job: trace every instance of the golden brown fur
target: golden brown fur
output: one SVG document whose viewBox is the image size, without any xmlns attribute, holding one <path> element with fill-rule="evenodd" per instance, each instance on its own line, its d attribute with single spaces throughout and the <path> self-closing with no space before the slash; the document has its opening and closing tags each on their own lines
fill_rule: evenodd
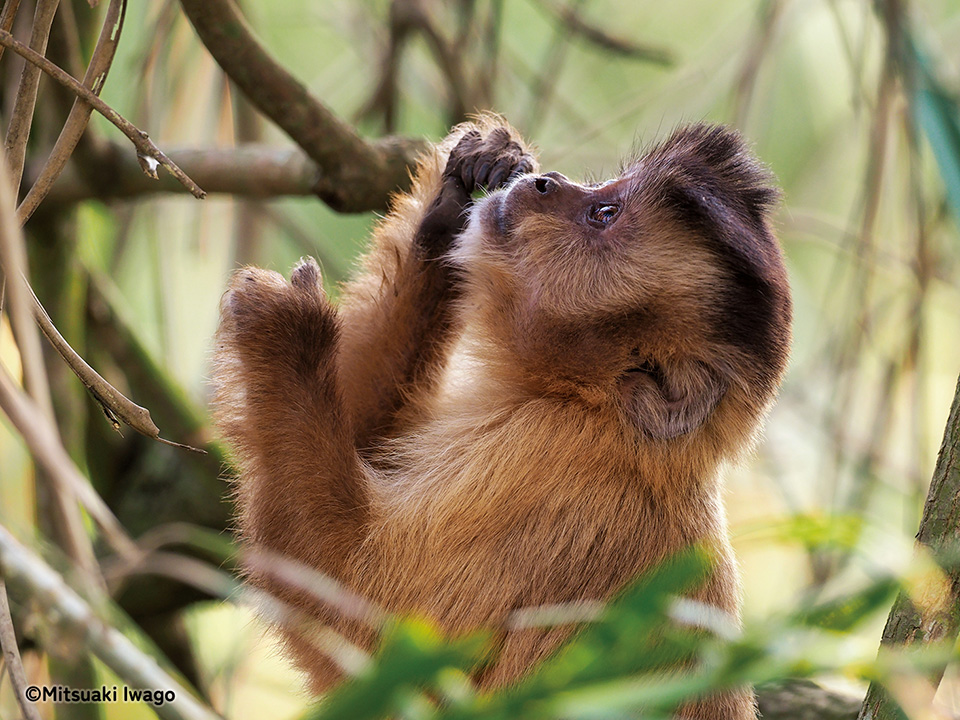
<svg viewBox="0 0 960 720">
<path fill-rule="evenodd" d="M 283 553 L 334 576 L 391 611 L 425 613 L 451 632 L 501 624 L 516 607 L 609 597 L 661 558 L 695 542 L 715 551 L 718 568 L 698 596 L 736 615 L 739 605 L 738 575 L 728 541 L 716 468 L 748 446 L 780 383 L 789 341 L 790 301 L 781 255 L 766 218 L 777 193 L 735 133 L 706 125 L 682 129 L 604 186 L 578 186 L 557 173 L 523 175 L 472 206 L 464 232 L 443 204 L 465 194 L 485 161 L 522 171 L 535 167 L 519 138 L 497 117 L 461 126 L 420 163 L 411 193 L 400 196 L 380 226 L 360 277 L 347 286 L 339 308 L 327 304 L 315 265 L 301 264 L 289 284 L 275 273 L 249 268 L 237 273 L 223 301 L 215 364 L 218 423 L 238 454 L 240 527 L 247 543 Z M 512 683 L 567 636 L 561 629 L 506 632 L 497 662 L 480 679 L 485 688 Z M 743 689 L 684 708 L 684 717 L 735 720 L 753 717 L 752 694 Z M 318 691 L 337 678 L 329 663 L 302 638 L 290 632 L 289 648 Z M 254 572 L 252 581 L 369 642 L 312 601 Z"/>
</svg>

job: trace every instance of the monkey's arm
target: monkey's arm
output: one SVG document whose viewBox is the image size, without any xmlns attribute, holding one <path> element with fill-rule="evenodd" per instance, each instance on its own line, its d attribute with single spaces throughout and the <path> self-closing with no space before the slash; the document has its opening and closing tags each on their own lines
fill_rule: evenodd
<svg viewBox="0 0 960 720">
<path fill-rule="evenodd" d="M 322 292 L 318 267 L 312 260 L 295 267 L 289 284 L 277 273 L 248 267 L 235 274 L 223 299 L 214 360 L 215 408 L 218 425 L 236 452 L 242 479 L 237 488 L 242 534 L 256 547 L 288 556 L 338 576 L 365 533 L 368 505 L 364 470 L 349 433 L 336 365 L 340 322 Z M 253 579 L 269 589 L 278 590 L 266 579 Z"/>
<path fill-rule="evenodd" d="M 340 309 L 344 321 L 339 367 L 359 448 L 368 447 L 377 436 L 386 434 L 406 401 L 433 383 L 456 333 L 452 305 L 459 292 L 455 271 L 443 260 L 455 236 L 465 227 L 473 189 L 480 187 L 494 189 L 515 175 L 536 170 L 536 162 L 516 133 L 499 119 L 489 116 L 460 126 L 419 164 L 411 192 L 396 199 L 392 210 L 375 232 L 373 249 L 365 259 L 363 274 L 346 287 Z"/>
</svg>

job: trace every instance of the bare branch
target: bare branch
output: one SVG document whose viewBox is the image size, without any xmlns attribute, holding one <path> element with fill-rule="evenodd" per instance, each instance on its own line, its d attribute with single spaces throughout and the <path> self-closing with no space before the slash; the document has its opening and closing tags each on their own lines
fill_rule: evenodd
<svg viewBox="0 0 960 720">
<path fill-rule="evenodd" d="M 267 199 L 285 196 L 315 196 L 321 173 L 317 165 L 298 148 L 281 148 L 251 144 L 233 148 L 172 148 L 167 155 L 211 194 L 221 193 L 239 197 Z M 88 199 L 113 200 L 132 199 L 155 193 L 184 193 L 186 189 L 169 176 L 161 177 L 158 183 L 143 175 L 136 160 L 117 143 L 104 143 L 101 152 L 85 154 L 83 167 L 78 166 L 76 155 L 52 188 L 46 202 L 50 205 L 79 202 Z"/>
<path fill-rule="evenodd" d="M 216 567 L 192 557 L 161 551 L 146 553 L 135 565 L 122 564 L 110 570 L 111 574 L 120 577 L 133 574 L 145 574 L 172 579 L 200 590 L 211 596 L 230 600 L 255 611 L 271 623 L 302 632 L 316 648 L 332 661 L 348 676 L 353 676 L 369 668 L 372 662 L 368 653 L 332 628 L 301 610 L 282 601 L 273 595 L 240 582 L 233 576 Z"/>
<path fill-rule="evenodd" d="M 40 714 L 35 705 L 26 698 L 27 681 L 21 659 L 12 620 L 4 581 L 0 577 L 0 645 L 5 663 L 10 675 L 11 683 L 23 716 L 24 720 L 41 720 Z"/>
<path fill-rule="evenodd" d="M 422 141 L 393 137 L 370 143 L 359 137 L 350 126 L 338 118 L 270 56 L 254 37 L 249 27 L 229 0 L 180 0 L 184 11 L 204 44 L 228 76 L 256 107 L 288 134 L 317 164 L 322 172 L 315 186 L 317 194 L 332 208 L 341 212 L 358 212 L 385 207 L 391 193 L 410 185 L 409 168 L 426 146 Z"/>
<path fill-rule="evenodd" d="M 205 451 L 161 438 L 159 429 L 152 420 L 149 410 L 137 405 L 123 395 L 94 370 L 65 340 L 54 325 L 37 297 L 33 294 L 34 312 L 37 323 L 50 342 L 103 409 L 108 418 L 117 430 L 120 420 L 141 434 L 167 444 L 201 453 Z"/>
<path fill-rule="evenodd" d="M 7 32 L 11 31 L 19 8 L 20 0 L 6 0 L 0 13 L 0 29 Z M 2 58 L 4 48 L 0 45 L 0 58 Z"/>
<path fill-rule="evenodd" d="M 5 152 L 12 186 L 15 190 L 19 189 L 25 160 L 27 142 L 30 134 L 40 79 L 40 70 L 28 62 L 23 68 L 17 92 L 17 96 L 5 139 Z M 60 0 L 39 0 L 36 7 L 29 49 L 41 58 L 45 52 L 54 16 Z"/>
<path fill-rule="evenodd" d="M 85 130 L 93 108 L 78 98 L 74 102 L 63 128 L 45 164 L 28 193 L 17 209 L 17 220 L 22 226 L 43 200 L 62 171 Z M 112 62 L 122 28 L 127 0 L 110 0 L 99 38 L 84 76 L 83 85 L 99 96 Z"/>
<path fill-rule="evenodd" d="M 23 369 L 24 386 L 35 403 L 40 417 L 53 428 L 55 417 L 39 334 L 31 316 L 32 303 L 26 278 L 28 271 L 27 255 L 23 235 L 14 218 L 15 196 L 6 173 L 0 171 L 0 268 L 4 272 L 9 299 L 8 312 L 14 332 Z M 84 529 L 78 508 L 68 500 L 68 495 L 57 491 L 56 481 L 40 473 L 38 477 L 38 497 L 48 497 L 48 502 L 43 509 L 53 538 L 82 571 L 85 581 L 92 586 L 102 583 L 91 543 Z M 5 161 L 0 157 L 0 168 L 5 167 Z"/>
<path fill-rule="evenodd" d="M 783 10 L 784 4 L 778 0 L 772 0 L 762 5 L 759 26 L 748 49 L 739 74 L 736 86 L 734 99 L 734 124 L 741 128 L 745 126 L 761 66 L 772 45 Z"/>
<path fill-rule="evenodd" d="M 674 61 L 673 53 L 664 48 L 642 44 L 616 37 L 583 20 L 575 4 L 567 5 L 560 5 L 550 0 L 540 0 L 540 4 L 557 16 L 560 21 L 572 34 L 580 36 L 591 43 L 604 50 L 638 60 L 664 66 L 672 65 Z"/>
<path fill-rule="evenodd" d="M 267 575 L 283 584 L 286 588 L 304 591 L 313 598 L 337 610 L 342 616 L 357 620 L 374 630 L 381 630 L 388 618 L 387 613 L 370 601 L 354 592 L 333 577 L 295 560 L 285 555 L 262 549 L 254 549 L 243 552 L 243 562 L 253 571 Z"/>
<path fill-rule="evenodd" d="M 144 172 L 156 179 L 156 165 L 163 166 L 197 198 L 201 199 L 205 197 L 204 191 L 161 151 L 150 139 L 148 134 L 137 128 L 91 91 L 70 75 L 53 63 L 16 40 L 10 33 L 0 30 L 0 44 L 12 50 L 30 63 L 35 65 L 59 83 L 72 91 L 104 116 L 127 136 L 135 146 Z"/>
<path fill-rule="evenodd" d="M 402 53 L 414 28 L 403 11 L 410 6 L 407 2 L 401 5 L 393 1 L 390 6 L 388 37 L 384 46 L 382 59 L 380 63 L 380 77 L 374 90 L 368 99 L 356 113 L 356 119 L 372 118 L 377 115 L 381 115 L 384 131 L 390 133 L 394 132 L 396 125 L 398 97 L 397 90 L 397 83 Z"/>
<path fill-rule="evenodd" d="M 154 659 L 144 654 L 124 635 L 97 617 L 89 605 L 52 569 L 40 558 L 22 545 L 4 528 L 0 525 L 0 572 L 11 586 L 15 585 L 28 596 L 36 606 L 67 631 L 58 636 L 78 638 L 109 667 L 127 682 L 138 687 L 171 690 L 175 693 L 175 699 L 154 708 L 158 715 L 166 720 L 219 720 L 213 711 L 201 704 L 182 686 L 160 668 Z"/>
</svg>

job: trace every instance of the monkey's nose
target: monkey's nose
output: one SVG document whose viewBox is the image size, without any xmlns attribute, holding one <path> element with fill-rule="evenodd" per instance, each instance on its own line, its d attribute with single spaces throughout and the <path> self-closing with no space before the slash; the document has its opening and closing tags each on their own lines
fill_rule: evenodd
<svg viewBox="0 0 960 720">
<path fill-rule="evenodd" d="M 558 180 L 565 179 L 562 174 L 555 172 L 550 172 L 535 178 L 534 185 L 537 191 L 542 195 L 548 195 L 557 191 L 560 187 Z"/>
</svg>

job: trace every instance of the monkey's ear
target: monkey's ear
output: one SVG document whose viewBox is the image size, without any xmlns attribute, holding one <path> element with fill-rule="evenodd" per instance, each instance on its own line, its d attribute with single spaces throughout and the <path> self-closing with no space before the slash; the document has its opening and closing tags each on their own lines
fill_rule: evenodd
<svg viewBox="0 0 960 720">
<path fill-rule="evenodd" d="M 716 372 L 702 362 L 693 360 L 674 361 L 662 363 L 647 360 L 628 370 L 620 380 L 620 390 L 627 416 L 647 435 L 655 439 L 672 439 L 689 433 L 701 426 L 708 418 L 726 392 L 727 384 Z"/>
</svg>

